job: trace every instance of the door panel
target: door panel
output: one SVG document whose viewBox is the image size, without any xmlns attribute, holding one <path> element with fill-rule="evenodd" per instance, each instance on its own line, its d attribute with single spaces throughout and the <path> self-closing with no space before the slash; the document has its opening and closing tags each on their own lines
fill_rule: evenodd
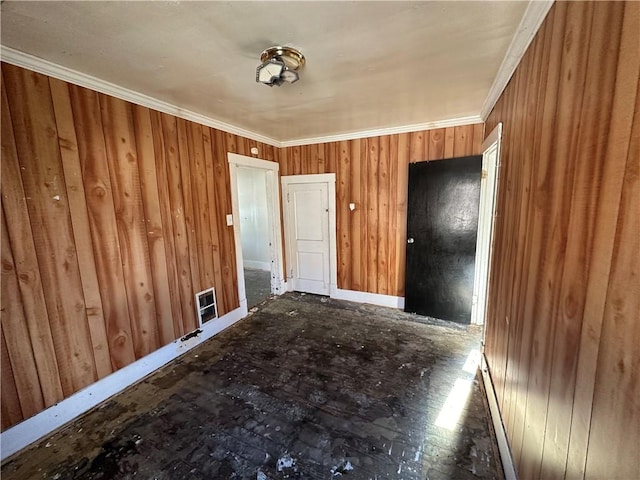
<svg viewBox="0 0 640 480">
<path fill-rule="evenodd" d="M 408 197 L 405 311 L 461 323 L 470 323 L 472 302 L 482 157 L 475 156 L 461 158 L 409 164 L 409 193 Z"/>
<path fill-rule="evenodd" d="M 290 250 L 291 254 L 290 258 L 294 259 L 291 269 L 291 278 L 294 290 L 325 295 L 330 294 L 329 216 L 328 183 L 305 183 L 303 184 L 289 184 L 287 188 L 287 205 L 291 231 L 289 236 L 291 240 Z"/>
</svg>

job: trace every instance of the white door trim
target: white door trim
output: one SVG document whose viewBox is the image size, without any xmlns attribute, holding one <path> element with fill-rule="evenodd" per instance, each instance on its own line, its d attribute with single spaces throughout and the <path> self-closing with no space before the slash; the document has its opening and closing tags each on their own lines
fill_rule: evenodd
<svg viewBox="0 0 640 480">
<path fill-rule="evenodd" d="M 242 249 L 237 179 L 237 169 L 241 167 L 248 167 L 265 171 L 267 180 L 268 223 L 269 223 L 271 266 L 271 294 L 281 295 L 286 290 L 285 285 L 284 265 L 282 253 L 282 237 L 280 203 L 280 185 L 278 181 L 279 169 L 279 163 L 254 158 L 228 152 L 228 158 L 230 175 L 232 206 L 232 212 L 236 258 L 238 285 L 238 293 L 240 301 L 240 306 L 243 312 L 248 313 L 244 277 L 244 265 Z"/>
<path fill-rule="evenodd" d="M 500 144 L 502 133 L 502 123 L 499 123 L 487 137 L 482 146 L 483 155 L 482 166 L 482 174 L 479 211 L 475 266 L 471 324 L 484 324 L 487 305 L 488 284 L 490 276 L 491 257 L 493 248 L 493 237 L 497 202 L 500 156 Z"/>
<path fill-rule="evenodd" d="M 328 187 L 329 203 L 329 238 L 330 280 L 329 290 L 331 298 L 337 293 L 337 261 L 336 238 L 336 194 L 335 190 L 336 178 L 335 172 L 327 174 L 295 175 L 281 177 L 283 195 L 282 202 L 284 215 L 285 231 L 286 258 L 288 267 L 292 265 L 293 252 L 291 252 L 291 245 L 294 243 L 290 241 L 289 236 L 291 221 L 286 204 L 286 197 L 285 193 L 289 184 L 316 183 L 327 183 Z M 287 273 L 286 278 L 291 278 L 291 274 Z M 290 289 L 293 283 L 288 282 Z"/>
</svg>

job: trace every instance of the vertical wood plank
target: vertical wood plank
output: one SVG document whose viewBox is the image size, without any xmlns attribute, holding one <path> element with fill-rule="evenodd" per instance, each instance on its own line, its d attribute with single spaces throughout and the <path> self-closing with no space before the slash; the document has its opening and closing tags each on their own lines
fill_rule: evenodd
<svg viewBox="0 0 640 480">
<path fill-rule="evenodd" d="M 216 199 L 214 181 L 214 166 L 213 155 L 215 151 L 212 136 L 212 129 L 208 128 L 203 128 L 203 136 L 205 163 L 205 171 L 207 202 L 210 214 L 209 219 L 209 228 L 211 239 L 211 248 L 213 256 L 213 273 L 216 293 L 224 291 L 224 282 L 221 268 L 222 264 L 221 255 L 221 244 L 219 228 L 221 214 Z M 224 311 L 228 311 L 224 303 L 224 295 L 218 295 L 217 299 L 219 312 Z"/>
<path fill-rule="evenodd" d="M 398 200 L 397 195 L 398 191 L 397 186 L 399 154 L 398 135 L 389 135 L 388 158 L 389 167 L 388 180 L 388 188 L 389 194 L 387 210 L 388 210 L 388 226 L 387 230 L 384 234 L 388 243 L 387 256 L 388 254 L 387 267 L 385 274 L 388 287 L 387 290 L 389 295 L 398 296 L 397 281 L 397 272 L 402 269 L 398 263 L 397 252 L 397 242 L 400 235 L 399 228 L 397 222 L 397 208 Z"/>
<path fill-rule="evenodd" d="M 455 138 L 455 127 L 449 127 L 444 129 L 444 158 L 454 158 Z"/>
<path fill-rule="evenodd" d="M 610 114 L 610 127 L 607 133 L 601 129 L 594 138 L 594 158 L 604 157 L 601 175 L 603 180 L 600 190 L 600 200 L 596 206 L 595 221 L 598 227 L 594 232 L 590 255 L 590 267 L 585 288 L 585 303 L 580 340 L 580 353 L 576 374 L 576 389 L 573 401 L 573 409 L 567 466 L 567 479 L 584 479 L 592 416 L 594 393 L 597 378 L 598 357 L 608 290 L 602 287 L 608 281 L 616 238 L 610 233 L 615 231 L 619 213 L 624 177 L 624 166 L 620 159 L 629 158 L 630 143 L 624 140 L 633 138 L 632 131 L 634 112 L 638 114 L 638 93 L 635 102 L 629 101 L 637 79 L 640 75 L 640 49 L 634 41 L 640 28 L 640 5 L 626 2 L 621 28 L 621 36 L 611 105 L 601 111 L 604 119 Z M 615 26 L 609 14 L 601 12 L 602 5 L 596 5 L 594 29 L 602 39 L 602 22 Z M 594 101 L 606 102 L 608 97 L 599 95 Z M 610 48 L 608 42 L 599 48 Z"/>
<path fill-rule="evenodd" d="M 185 311 L 189 306 L 182 306 L 182 286 L 180 282 L 178 252 L 176 246 L 176 237 L 173 226 L 174 222 L 171 201 L 169 173 L 170 165 L 169 156 L 171 148 L 171 144 L 165 141 L 162 116 L 159 112 L 151 111 L 150 116 L 155 158 L 155 168 L 156 172 L 161 220 L 166 242 L 165 248 L 167 280 L 169 287 L 169 297 L 173 314 L 173 331 L 176 337 L 182 336 L 185 332 L 182 318 L 190 313 Z"/>
<path fill-rule="evenodd" d="M 351 213 L 348 206 L 350 201 L 351 194 L 350 189 L 349 174 L 351 166 L 351 153 L 349 141 L 341 141 L 338 145 L 340 157 L 336 181 L 337 239 L 339 239 L 337 247 L 338 261 L 338 288 L 345 289 L 350 288 L 352 279 L 351 262 L 352 255 L 351 246 L 352 242 L 350 225 Z"/>
<path fill-rule="evenodd" d="M 29 199 L 28 206 L 32 229 L 56 354 L 59 363 L 66 367 L 59 370 L 63 392 L 67 395 L 95 381 L 97 377 L 87 319 L 76 251 L 73 236 L 58 144 L 50 90 L 47 77 L 3 63 L 3 77 L 13 124 L 16 144 L 25 193 Z"/>
<path fill-rule="evenodd" d="M 177 338 L 172 318 L 180 313 L 178 309 L 174 313 L 167 267 L 167 254 L 165 246 L 165 239 L 166 233 L 163 226 L 158 185 L 153 137 L 150 113 L 147 108 L 134 105 L 133 110 L 137 158 L 142 200 L 146 222 L 146 230 L 155 303 L 156 319 L 161 345 L 166 345 Z"/>
<path fill-rule="evenodd" d="M 444 146 L 445 139 L 444 138 L 444 129 L 434 129 L 429 132 L 429 160 L 436 160 L 441 159 L 445 157 Z"/>
<path fill-rule="evenodd" d="M 19 287 L 22 298 L 28 298 L 30 302 L 24 302 L 22 307 L 30 336 L 31 345 L 38 345 L 34 352 L 35 360 L 39 374 L 43 398 L 47 407 L 63 399 L 63 393 L 50 323 L 42 320 L 48 317 L 34 240 L 21 178 L 20 169 L 4 82 L 2 82 L 2 103 L 1 107 L 2 117 L 1 142 L 2 150 L 1 173 L 2 205 L 5 212 L 9 238 L 12 246 L 12 252 L 18 277 Z"/>
<path fill-rule="evenodd" d="M 99 287 L 91 239 L 87 208 L 73 116 L 69 94 L 68 85 L 64 82 L 52 78 L 49 79 L 57 127 L 63 168 L 73 231 L 77 251 L 82 283 L 96 369 L 99 378 L 103 378 L 113 371 L 111 364 L 106 327 Z"/>
<path fill-rule="evenodd" d="M 188 245 L 190 268 L 193 292 L 198 292 L 203 290 L 203 286 L 201 281 L 199 259 L 203 249 L 198 244 L 198 236 L 196 233 L 195 211 L 193 202 L 194 196 L 192 189 L 192 180 L 195 181 L 191 174 L 190 159 L 195 153 L 190 149 L 194 146 L 189 144 L 187 131 L 189 122 L 183 119 L 177 118 L 178 141 L 180 172 L 182 192 L 183 210 L 184 219 L 186 226 L 186 236 Z M 242 145 L 242 140 L 237 144 Z"/>
<path fill-rule="evenodd" d="M 390 247 L 389 222 L 390 191 L 389 174 L 390 168 L 389 163 L 390 159 L 389 150 L 390 141 L 389 136 L 383 136 L 379 138 L 378 159 L 378 197 L 377 199 L 378 209 L 377 255 L 377 282 L 376 292 L 383 294 L 389 294 L 389 263 L 388 265 Z"/>
<path fill-rule="evenodd" d="M 149 251 L 145 226 L 145 221 L 136 152 L 135 136 L 130 104 L 113 97 L 99 96 L 105 137 L 105 142 L 117 221 L 119 242 L 123 263 L 129 311 L 132 329 L 135 355 L 137 359 L 150 353 L 159 347 L 160 342 L 155 309 L 152 275 L 150 269 Z"/>
<path fill-rule="evenodd" d="M 127 296 L 124 284 L 124 275 L 119 245 L 117 238 L 117 223 L 107 162 L 104 138 L 98 96 L 95 92 L 69 84 L 70 96 L 76 132 L 83 132 L 77 135 L 78 153 L 82 175 L 94 255 L 107 334 L 112 368 L 116 370 L 135 360 Z"/>
<path fill-rule="evenodd" d="M 378 251 L 379 245 L 378 241 L 379 209 L 378 199 L 379 181 L 379 137 L 368 138 L 367 181 L 367 205 L 368 209 L 367 214 L 367 235 L 368 239 L 367 262 L 368 266 L 367 287 L 367 292 L 377 292 L 378 284 L 378 277 L 377 273 L 378 261 Z"/>
<path fill-rule="evenodd" d="M 1 404 L 0 414 L 2 431 L 3 430 L 23 420 L 24 416 L 22 412 L 14 378 L 14 372 L 12 370 L 4 333 L 0 324 L 0 334 L 1 338 L 0 349 L 0 360 L 2 367 L 0 370 L 1 374 L 0 384 Z"/>
<path fill-rule="evenodd" d="M 215 283 L 213 269 L 213 243 L 211 239 L 211 227 L 210 212 L 214 205 L 209 205 L 207 195 L 207 173 L 204 150 L 205 148 L 204 137 L 201 126 L 193 122 L 189 122 L 187 131 L 190 155 L 189 174 L 191 178 L 191 187 L 193 202 L 193 216 L 195 224 L 196 243 L 198 254 L 198 260 L 200 272 L 200 281 L 201 289 L 212 287 Z M 205 145 L 210 148 L 210 141 Z M 211 173 L 214 166 L 211 165 Z"/>
<path fill-rule="evenodd" d="M 175 249 L 177 281 L 180 294 L 182 314 L 181 319 L 181 332 L 186 333 L 195 329 L 196 325 L 194 299 L 194 291 L 192 281 L 190 255 L 187 233 L 187 226 L 184 214 L 185 210 L 182 187 L 177 118 L 164 114 L 160 114 L 161 133 L 164 144 L 167 183 Z"/>
<path fill-rule="evenodd" d="M 397 196 L 397 202 L 396 209 L 397 221 L 396 253 L 398 268 L 396 272 L 396 295 L 404 297 L 405 289 L 406 255 L 407 227 L 408 178 L 408 167 L 410 162 L 409 145 L 410 140 L 408 134 L 400 134 L 398 139 L 397 176 L 396 186 Z"/>
<path fill-rule="evenodd" d="M 424 132 L 420 131 L 410 133 L 410 162 L 420 162 L 428 159 L 425 153 L 425 141 L 424 136 L 429 136 L 429 132 Z"/>
<path fill-rule="evenodd" d="M 613 471 L 616 478 L 635 478 L 640 470 L 640 459 L 637 454 L 636 442 L 640 436 L 640 409 L 638 403 L 640 388 L 638 369 L 640 362 L 640 296 L 636 294 L 640 289 L 640 237 L 638 233 L 640 229 L 640 109 L 637 102 L 640 98 L 640 83 L 639 79 L 636 97 L 636 106 L 618 215 L 618 219 L 601 336 L 593 404 L 593 411 L 585 478 L 594 479 L 606 477 Z M 636 27 L 639 16 L 637 8 L 633 13 L 636 17 Z"/>
<path fill-rule="evenodd" d="M 351 283 L 347 288 L 358 291 L 363 291 L 362 264 L 362 242 L 361 238 L 362 234 L 363 200 L 361 189 L 361 143 L 359 139 L 349 141 L 351 152 L 350 189 L 351 196 L 348 201 L 355 203 L 355 209 L 350 213 L 351 217 L 351 257 L 352 279 Z"/>
<path fill-rule="evenodd" d="M 360 182 L 361 190 L 360 195 L 362 200 L 361 217 L 361 244 L 360 248 L 361 254 L 361 269 L 362 291 L 367 292 L 369 287 L 369 272 L 370 268 L 369 257 L 369 229 L 368 225 L 370 216 L 370 195 L 369 191 L 372 187 L 369 183 L 369 172 L 370 168 L 369 155 L 369 139 L 359 139 L 360 145 Z"/>
<path fill-rule="evenodd" d="M 14 373 L 14 382 L 20 406 L 24 417 L 28 417 L 36 413 L 44 408 L 44 402 L 31 342 L 22 306 L 23 300 L 20 295 L 16 271 L 7 230 L 6 221 L 3 213 L 1 228 L 1 293 L 2 304 L 1 315 L 3 336 L 6 335 L 10 340 L 7 344 L 7 351 L 11 368 Z"/>
</svg>

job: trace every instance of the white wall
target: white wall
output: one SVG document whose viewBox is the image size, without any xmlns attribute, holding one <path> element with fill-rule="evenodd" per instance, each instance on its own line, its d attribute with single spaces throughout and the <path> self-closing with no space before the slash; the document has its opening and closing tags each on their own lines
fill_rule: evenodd
<svg viewBox="0 0 640 480">
<path fill-rule="evenodd" d="M 238 195 L 243 261 L 245 267 L 266 270 L 270 270 L 270 261 L 267 202 L 266 181 L 266 174 L 264 170 L 240 167 L 237 171 Z"/>
</svg>

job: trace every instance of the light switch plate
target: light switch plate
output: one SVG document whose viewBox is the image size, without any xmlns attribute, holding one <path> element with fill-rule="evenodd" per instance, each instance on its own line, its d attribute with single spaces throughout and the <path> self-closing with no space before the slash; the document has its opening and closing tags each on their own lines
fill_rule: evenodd
<svg viewBox="0 0 640 480">
<path fill-rule="evenodd" d="M 227 226 L 232 226 L 233 224 L 233 218 L 232 214 L 227 214 L 226 217 L 226 222 Z"/>
</svg>

